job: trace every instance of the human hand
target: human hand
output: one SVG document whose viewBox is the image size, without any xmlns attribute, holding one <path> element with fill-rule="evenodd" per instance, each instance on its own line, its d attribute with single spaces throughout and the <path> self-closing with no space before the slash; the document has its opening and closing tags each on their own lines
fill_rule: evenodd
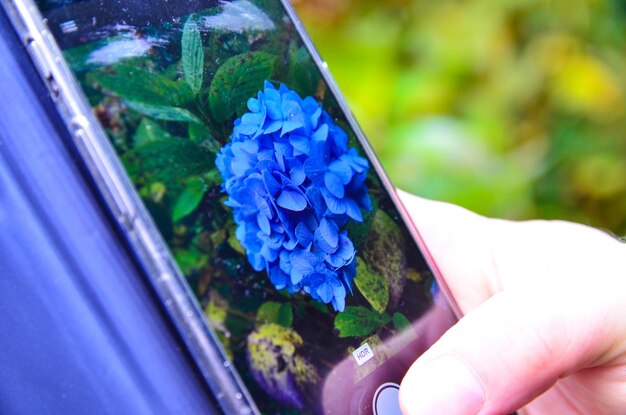
<svg viewBox="0 0 626 415">
<path fill-rule="evenodd" d="M 579 224 L 546 221 L 512 222 L 485 218 L 449 204 L 425 200 L 400 192 L 402 198 L 464 317 L 414 363 L 403 380 L 400 391 L 400 401 L 405 415 L 485 415 L 506 414 L 518 410 L 523 415 L 546 414 L 626 414 L 626 246 L 603 232 Z"/>
</svg>

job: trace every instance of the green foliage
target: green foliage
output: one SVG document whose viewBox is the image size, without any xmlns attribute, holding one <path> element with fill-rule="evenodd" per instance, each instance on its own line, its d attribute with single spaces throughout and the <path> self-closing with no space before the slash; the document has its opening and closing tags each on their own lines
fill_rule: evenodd
<svg viewBox="0 0 626 415">
<path fill-rule="evenodd" d="M 208 150 L 194 144 L 188 140 L 179 138 L 152 141 L 128 151 L 122 158 L 131 176 L 135 178 L 143 177 L 155 181 L 162 181 L 171 185 L 180 184 L 188 177 L 201 175 L 212 169 L 214 157 Z"/>
<path fill-rule="evenodd" d="M 133 139 L 133 146 L 137 147 L 152 142 L 162 140 L 171 140 L 176 138 L 164 129 L 157 123 L 147 118 L 143 118 L 135 132 Z"/>
<path fill-rule="evenodd" d="M 188 132 L 190 140 L 198 144 L 205 145 L 212 153 L 217 153 L 221 147 L 220 143 L 216 140 L 207 127 L 201 124 L 194 123 L 190 123 L 188 127 Z"/>
<path fill-rule="evenodd" d="M 277 58 L 265 52 L 249 52 L 229 58 L 217 71 L 211 83 L 209 94 L 209 103 L 214 119 L 219 122 L 223 122 L 245 110 L 248 98 L 255 96 L 263 87 L 264 81 L 271 78 Z"/>
<path fill-rule="evenodd" d="M 624 167 L 626 163 L 626 84 L 622 75 L 626 72 L 625 38 L 626 26 L 623 2 L 612 0 L 580 0 L 573 9 L 565 2 L 478 0 L 458 1 L 402 1 L 350 0 L 339 2 L 312 0 L 295 3 L 300 15 L 396 186 L 423 196 L 457 203 L 487 215 L 518 219 L 541 218 L 567 219 L 590 224 L 622 234 L 626 233 L 626 192 Z"/>
<path fill-rule="evenodd" d="M 389 290 L 388 283 L 382 275 L 375 271 L 361 258 L 357 256 L 357 275 L 354 281 L 356 286 L 364 297 L 368 300 L 374 310 L 380 313 L 384 312 L 389 302 Z"/>
<path fill-rule="evenodd" d="M 273 323 L 285 327 L 291 327 L 293 320 L 293 313 L 291 303 L 265 302 L 260 307 L 257 312 L 257 321 L 263 324 Z"/>
<path fill-rule="evenodd" d="M 127 101 L 128 106 L 132 109 L 147 116 L 158 120 L 169 121 L 174 121 L 196 123 L 202 123 L 202 121 L 196 116 L 187 110 L 182 108 L 159 105 L 147 104 L 139 102 Z"/>
<path fill-rule="evenodd" d="M 202 46 L 202 42 L 197 24 L 191 15 L 183 27 L 182 44 L 182 63 L 186 81 L 196 96 L 199 92 L 203 82 L 204 64 L 204 52 Z"/>
<path fill-rule="evenodd" d="M 105 90 L 118 96 L 123 98 L 127 101 L 150 105 L 158 102 L 164 105 L 175 106 L 180 106 L 185 104 L 191 97 L 190 89 L 184 82 L 174 81 L 161 74 L 158 74 L 134 65 L 126 64 L 120 64 L 113 67 L 94 72 L 89 74 L 89 78 L 96 84 L 100 86 Z"/>
<path fill-rule="evenodd" d="M 388 284 L 390 304 L 392 308 L 396 306 L 403 292 L 407 276 L 406 238 L 399 226 L 393 219 L 382 210 L 379 209 L 375 212 L 368 238 L 364 246 L 363 253 L 363 257 L 373 271 L 379 273 Z"/>
<path fill-rule="evenodd" d="M 301 94 L 303 96 L 315 96 L 321 79 L 320 73 L 317 67 L 312 60 L 308 51 L 303 45 L 302 47 L 296 49 L 294 48 L 290 54 L 289 77 L 291 87 Z"/>
<path fill-rule="evenodd" d="M 385 313 L 381 314 L 362 306 L 347 306 L 344 312 L 337 314 L 334 323 L 335 327 L 339 332 L 339 337 L 354 337 L 367 336 L 382 326 L 390 322 L 392 317 Z"/>
<path fill-rule="evenodd" d="M 178 221 L 191 213 L 198 207 L 204 196 L 207 187 L 204 181 L 199 178 L 193 178 L 186 181 L 184 189 L 176 201 L 174 205 L 172 216 L 172 221 Z"/>
<path fill-rule="evenodd" d="M 203 269 L 206 265 L 208 261 L 207 256 L 197 251 L 193 250 L 181 250 L 175 252 L 174 255 L 177 263 L 181 270 L 185 275 L 189 275 L 193 272 Z"/>
<path fill-rule="evenodd" d="M 395 329 L 399 332 L 403 331 L 406 329 L 411 327 L 411 324 L 407 317 L 402 314 L 403 313 L 397 312 L 393 314 L 392 318 L 392 322 L 394 326 Z"/>
</svg>

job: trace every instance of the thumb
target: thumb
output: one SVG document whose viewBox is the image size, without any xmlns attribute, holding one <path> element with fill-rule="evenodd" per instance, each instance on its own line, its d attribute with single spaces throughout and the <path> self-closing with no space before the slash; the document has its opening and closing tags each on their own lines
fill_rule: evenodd
<svg viewBox="0 0 626 415">
<path fill-rule="evenodd" d="M 413 415 L 430 414 L 474 415 L 479 414 L 508 414 L 523 406 L 548 389 L 561 377 L 588 364 L 593 358 L 592 353 L 598 349 L 597 339 L 603 337 L 596 325 L 580 312 L 575 311 L 581 307 L 565 304 L 561 298 L 557 308 L 549 295 L 538 296 L 536 291 L 531 295 L 522 291 L 512 293 L 505 291 L 496 294 L 463 318 L 411 367 L 404 379 L 400 391 L 400 400 L 404 413 Z M 569 314 L 564 319 L 563 306 Z M 590 332 L 599 336 L 589 336 Z"/>
</svg>

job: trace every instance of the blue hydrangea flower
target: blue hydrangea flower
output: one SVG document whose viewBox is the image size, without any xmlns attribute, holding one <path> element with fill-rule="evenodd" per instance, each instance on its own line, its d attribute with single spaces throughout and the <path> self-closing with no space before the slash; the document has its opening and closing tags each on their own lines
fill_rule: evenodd
<svg viewBox="0 0 626 415">
<path fill-rule="evenodd" d="M 343 227 L 349 220 L 363 221 L 362 210 L 372 210 L 371 202 L 365 183 L 370 163 L 353 148 L 348 148 L 348 136 L 313 97 L 302 98 L 283 84 L 278 89 L 266 81 L 263 91 L 247 102 L 248 112 L 235 121 L 231 141 L 225 145 L 217 156 L 216 164 L 224 180 L 223 189 L 228 194 L 227 205 L 233 208 L 233 216 L 237 226 L 236 236 L 246 251 L 249 262 L 256 271 L 266 270 L 272 284 L 279 290 L 286 289 L 291 293 L 302 291 L 318 301 L 333 305 L 335 310 L 344 311 L 346 294 L 351 291 L 356 272 L 355 247 Z"/>
</svg>

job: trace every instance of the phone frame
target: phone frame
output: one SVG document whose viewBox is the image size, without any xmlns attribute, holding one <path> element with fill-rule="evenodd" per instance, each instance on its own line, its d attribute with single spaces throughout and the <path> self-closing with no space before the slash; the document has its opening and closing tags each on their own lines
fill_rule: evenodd
<svg viewBox="0 0 626 415">
<path fill-rule="evenodd" d="M 62 52 L 33 0 L 1 0 L 4 8 L 47 88 L 97 189 L 144 271 L 205 380 L 225 413 L 240 414 L 260 413 L 236 370 L 226 356 L 217 337 L 207 323 L 203 312 L 151 217 L 126 173 L 108 137 L 96 118 L 78 82 L 63 57 Z M 460 318 L 461 313 L 424 242 L 400 200 L 393 186 L 330 73 L 327 65 L 318 53 L 289 0 L 275 0 L 281 3 L 341 110 L 404 222 L 454 313 Z"/>
</svg>

